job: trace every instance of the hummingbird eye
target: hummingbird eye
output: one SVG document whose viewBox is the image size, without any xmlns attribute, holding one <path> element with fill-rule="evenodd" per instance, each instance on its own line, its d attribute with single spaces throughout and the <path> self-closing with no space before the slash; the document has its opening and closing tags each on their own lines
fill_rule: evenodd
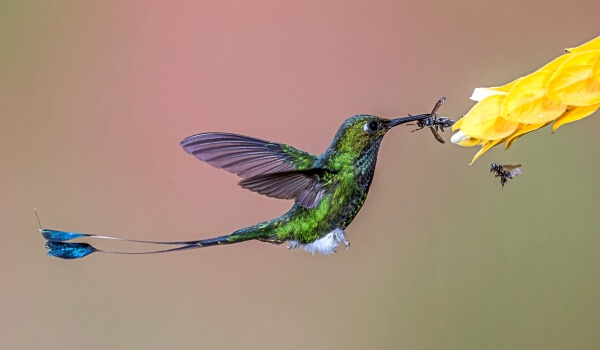
<svg viewBox="0 0 600 350">
<path fill-rule="evenodd" d="M 375 132 L 379 130 L 379 123 L 376 121 L 372 121 L 370 122 L 369 122 L 364 125 L 364 130 L 371 133 Z"/>
</svg>

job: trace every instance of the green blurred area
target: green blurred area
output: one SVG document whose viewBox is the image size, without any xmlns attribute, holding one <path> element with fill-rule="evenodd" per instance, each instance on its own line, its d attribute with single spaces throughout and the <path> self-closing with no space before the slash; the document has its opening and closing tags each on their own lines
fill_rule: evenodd
<svg viewBox="0 0 600 350">
<path fill-rule="evenodd" d="M 373 186 L 366 204 L 346 233 L 353 247 L 327 258 L 257 242 L 178 254 L 146 257 L 93 256 L 76 262 L 47 258 L 32 209 L 36 206 L 43 224 L 50 228 L 123 236 L 134 239 L 182 240 L 217 236 L 282 214 L 292 203 L 262 197 L 238 187 L 236 177 L 201 163 L 178 148 L 180 139 L 202 131 L 229 131 L 285 143 L 316 153 L 324 151 L 340 124 L 353 114 L 368 113 L 389 117 L 428 112 L 441 95 L 449 98 L 439 113 L 457 119 L 473 105 L 468 99 L 474 87 L 499 85 L 532 71 L 571 48 L 596 36 L 600 3 L 593 1 L 417 2 L 373 1 L 225 3 L 210 1 L 171 4 L 155 2 L 34 2 L 7 2 L 0 5 L 0 133 L 0 216 L 4 241 L 0 248 L 0 348 L 5 349 L 137 349 L 192 348 L 211 349 L 595 349 L 599 347 L 600 297 L 600 237 L 596 215 L 600 189 L 596 150 L 600 146 L 598 114 L 561 128 L 551 136 L 549 127 L 521 137 L 508 152 L 497 146 L 472 165 L 467 165 L 478 149 L 458 146 L 436 142 L 428 130 L 410 133 L 411 127 L 391 131 L 383 142 Z M 489 172 L 489 162 L 523 164 L 523 174 L 502 186 Z"/>
</svg>

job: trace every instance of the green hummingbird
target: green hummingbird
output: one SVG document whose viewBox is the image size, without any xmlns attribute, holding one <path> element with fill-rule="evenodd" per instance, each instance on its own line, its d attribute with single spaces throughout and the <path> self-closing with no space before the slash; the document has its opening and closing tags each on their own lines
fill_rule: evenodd
<svg viewBox="0 0 600 350">
<path fill-rule="evenodd" d="M 243 179 L 239 184 L 244 188 L 266 196 L 282 199 L 292 199 L 296 202 L 289 211 L 278 218 L 238 230 L 230 234 L 207 239 L 188 241 L 165 242 L 133 240 L 107 236 L 45 229 L 40 226 L 40 230 L 47 241 L 48 255 L 66 259 L 80 258 L 95 252 L 122 254 L 148 254 L 180 251 L 219 245 L 225 245 L 254 240 L 276 244 L 288 243 L 287 249 L 303 248 L 307 253 L 329 255 L 335 253 L 338 246 L 343 242 L 347 251 L 350 245 L 344 231 L 356 216 L 366 200 L 374 174 L 378 152 L 383 138 L 393 127 L 410 122 L 431 118 L 431 114 L 420 114 L 391 120 L 372 115 L 356 115 L 346 120 L 340 127 L 330 145 L 320 157 L 287 145 L 235 134 L 218 132 L 201 133 L 183 139 L 180 144 L 186 152 L 211 165 L 238 175 Z M 73 239 L 82 237 L 157 244 L 175 245 L 175 248 L 142 252 L 105 251 L 86 243 L 66 242 Z"/>
</svg>

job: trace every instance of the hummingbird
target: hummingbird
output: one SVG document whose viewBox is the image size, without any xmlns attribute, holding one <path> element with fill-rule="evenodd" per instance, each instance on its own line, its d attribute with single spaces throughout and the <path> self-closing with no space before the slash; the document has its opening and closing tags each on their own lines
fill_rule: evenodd
<svg viewBox="0 0 600 350">
<path fill-rule="evenodd" d="M 216 167 L 238 175 L 242 178 L 240 186 L 251 191 L 274 198 L 294 200 L 294 204 L 288 212 L 277 218 L 240 229 L 229 234 L 212 238 L 189 241 L 146 241 L 91 234 L 53 230 L 40 227 L 40 231 L 47 242 L 48 255 L 65 259 L 78 259 L 95 252 L 118 254 L 154 254 L 188 250 L 220 245 L 226 245 L 254 240 L 276 244 L 288 243 L 287 249 L 300 248 L 311 254 L 332 255 L 343 242 L 347 251 L 351 245 L 344 231 L 353 220 L 365 202 L 373 179 L 378 153 L 383 138 L 393 127 L 410 122 L 430 118 L 431 114 L 412 115 L 394 119 L 387 119 L 377 116 L 360 114 L 347 119 L 340 127 L 330 145 L 321 156 L 317 156 L 285 144 L 266 141 L 258 138 L 223 132 L 200 133 L 183 139 L 180 144 L 185 151 L 202 161 Z M 67 242 L 76 238 L 92 238 L 176 246 L 168 249 L 139 252 L 101 250 L 87 243 Z"/>
</svg>

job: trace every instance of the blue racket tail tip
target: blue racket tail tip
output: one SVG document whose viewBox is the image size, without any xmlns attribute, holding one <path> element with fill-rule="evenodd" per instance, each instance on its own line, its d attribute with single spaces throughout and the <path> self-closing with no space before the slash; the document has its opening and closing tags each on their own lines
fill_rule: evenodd
<svg viewBox="0 0 600 350">
<path fill-rule="evenodd" d="M 63 259 L 75 259 L 82 258 L 99 250 L 86 243 L 78 243 L 62 242 L 48 241 L 46 244 L 46 248 L 49 250 L 47 254 L 50 256 L 57 257 Z"/>
<path fill-rule="evenodd" d="M 74 232 L 70 232 L 60 231 L 48 229 L 40 229 L 42 235 L 46 240 L 54 242 L 63 242 L 71 240 L 77 238 L 88 236 L 89 235 Z"/>
<path fill-rule="evenodd" d="M 36 207 L 34 207 L 34 213 L 36 217 L 39 226 L 39 230 L 44 238 L 49 241 L 58 242 L 62 242 L 82 237 L 88 236 L 90 235 L 80 233 L 72 232 L 61 231 L 48 229 L 44 229 L 39 218 Z"/>
</svg>

